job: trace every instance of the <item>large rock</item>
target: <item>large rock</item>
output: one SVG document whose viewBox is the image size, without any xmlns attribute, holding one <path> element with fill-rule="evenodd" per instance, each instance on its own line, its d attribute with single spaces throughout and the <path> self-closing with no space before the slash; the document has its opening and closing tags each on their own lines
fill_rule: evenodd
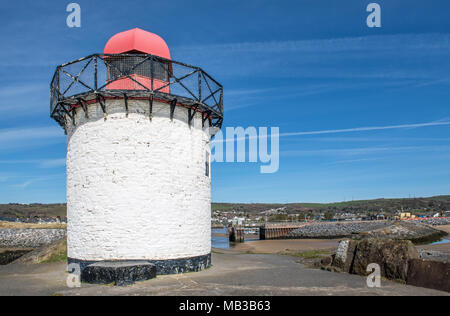
<svg viewBox="0 0 450 316">
<path fill-rule="evenodd" d="M 351 269 L 357 245 L 356 241 L 347 239 L 340 242 L 340 243 L 336 251 L 332 265 L 339 271 L 349 273 Z"/>
<path fill-rule="evenodd" d="M 152 279 L 156 277 L 156 266 L 147 261 L 129 261 L 125 262 L 111 261 L 106 261 L 89 265 L 81 272 L 81 281 L 83 282 L 95 284 L 113 284 L 119 286 L 129 285 L 139 281 L 143 281 Z"/>
<path fill-rule="evenodd" d="M 409 263 L 409 267 L 407 279 L 407 284 L 410 285 L 427 288 L 450 292 L 450 262 L 443 262 L 420 259 L 412 259 Z"/>
<path fill-rule="evenodd" d="M 411 241 L 397 241 L 386 239 L 366 239 L 358 242 L 355 253 L 351 270 L 351 273 L 361 275 L 368 275 L 367 268 L 369 264 L 374 263 L 378 264 L 380 266 L 382 276 L 388 279 L 395 280 L 406 280 L 408 273 L 408 262 L 413 259 L 419 259 L 419 254 Z"/>
</svg>

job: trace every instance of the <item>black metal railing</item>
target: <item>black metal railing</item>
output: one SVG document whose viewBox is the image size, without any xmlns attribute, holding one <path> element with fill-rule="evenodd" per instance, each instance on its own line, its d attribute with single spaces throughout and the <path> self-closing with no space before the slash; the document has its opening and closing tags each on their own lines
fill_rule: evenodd
<svg viewBox="0 0 450 316">
<path fill-rule="evenodd" d="M 75 61 L 58 66 L 51 83 L 51 90 L 50 111 L 51 115 L 64 129 L 66 125 L 66 117 L 74 117 L 73 109 L 81 106 L 86 112 L 86 107 L 89 103 L 104 100 L 111 97 L 129 99 L 134 97 L 149 98 L 151 110 L 154 99 L 176 105 L 182 105 L 188 107 L 190 120 L 192 111 L 202 113 L 204 122 L 209 119 L 212 125 L 220 128 L 223 121 L 223 87 L 202 69 L 179 62 L 147 54 L 117 54 L 113 55 L 101 54 L 95 54 Z"/>
</svg>

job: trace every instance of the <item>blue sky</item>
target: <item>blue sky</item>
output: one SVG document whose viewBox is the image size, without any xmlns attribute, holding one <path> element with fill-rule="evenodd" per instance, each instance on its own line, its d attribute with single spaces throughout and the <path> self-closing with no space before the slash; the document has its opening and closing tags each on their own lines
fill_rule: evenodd
<svg viewBox="0 0 450 316">
<path fill-rule="evenodd" d="M 274 174 L 259 174 L 259 164 L 213 163 L 213 200 L 227 202 L 320 202 L 389 197 L 427 196 L 450 193 L 450 125 L 445 125 L 450 119 L 450 2 L 442 0 L 377 1 L 382 7 L 382 28 L 372 29 L 366 26 L 366 7 L 371 1 L 354 0 L 240 1 L 77 1 L 82 7 L 82 28 L 71 29 L 66 26 L 66 7 L 70 1 L 18 1 L 2 1 L 0 13 L 0 33 L 2 41 L 0 55 L 0 203 L 65 202 L 65 137 L 63 131 L 49 117 L 49 83 L 57 65 L 95 53 L 100 53 L 108 39 L 117 32 L 137 27 L 159 34 L 168 44 L 174 59 L 202 67 L 225 86 L 225 126 L 276 126 L 280 128 L 280 171 Z M 318 134 L 309 132 L 349 129 L 348 132 Z M 388 127 L 407 125 L 397 128 L 357 130 L 362 127 Z M 445 124 L 414 125 L 439 121 Z"/>
</svg>

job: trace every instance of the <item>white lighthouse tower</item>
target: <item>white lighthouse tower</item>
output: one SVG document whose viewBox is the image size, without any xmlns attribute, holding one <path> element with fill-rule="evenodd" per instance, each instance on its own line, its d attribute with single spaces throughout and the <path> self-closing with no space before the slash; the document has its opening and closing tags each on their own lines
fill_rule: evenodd
<svg viewBox="0 0 450 316">
<path fill-rule="evenodd" d="M 171 60 L 170 51 L 163 39 L 156 35 L 139 29 L 135 29 L 114 35 L 106 45 L 104 54 L 92 55 L 58 67 L 51 85 L 51 116 L 65 129 L 67 136 L 67 182 L 68 250 L 69 263 L 79 263 L 82 270 L 91 265 L 108 262 L 144 262 L 155 266 L 157 274 L 167 274 L 198 271 L 211 265 L 211 194 L 210 151 L 211 127 L 220 128 L 223 120 L 223 87 L 200 68 Z"/>
</svg>

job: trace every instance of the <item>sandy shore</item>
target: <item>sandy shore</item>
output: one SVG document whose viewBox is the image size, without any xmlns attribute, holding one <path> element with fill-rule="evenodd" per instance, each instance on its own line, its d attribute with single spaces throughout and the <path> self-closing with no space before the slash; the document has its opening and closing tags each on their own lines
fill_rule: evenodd
<svg viewBox="0 0 450 316">
<path fill-rule="evenodd" d="M 431 250 L 450 253 L 450 243 L 445 243 L 443 244 L 427 245 L 423 245 L 417 246 L 417 249 L 422 250 Z M 443 226 L 434 226 L 434 228 L 444 231 L 450 234 L 450 225 L 447 225 Z M 450 239 L 450 236 L 447 236 L 447 239 Z"/>
<path fill-rule="evenodd" d="M 434 228 L 439 229 L 439 230 L 447 232 L 449 235 L 450 233 L 450 225 L 445 225 L 443 226 L 434 226 Z"/>
<path fill-rule="evenodd" d="M 313 250 L 323 250 L 336 249 L 339 243 L 339 240 L 322 240 L 318 239 L 314 240 L 310 239 L 303 240 L 271 240 L 253 241 L 245 243 L 239 243 L 235 245 L 235 247 L 225 250 L 226 252 L 239 253 L 245 253 L 247 252 L 263 254 L 274 254 L 287 251 L 296 252 L 301 252 Z M 224 252 L 224 249 L 216 249 L 220 252 Z"/>
</svg>

